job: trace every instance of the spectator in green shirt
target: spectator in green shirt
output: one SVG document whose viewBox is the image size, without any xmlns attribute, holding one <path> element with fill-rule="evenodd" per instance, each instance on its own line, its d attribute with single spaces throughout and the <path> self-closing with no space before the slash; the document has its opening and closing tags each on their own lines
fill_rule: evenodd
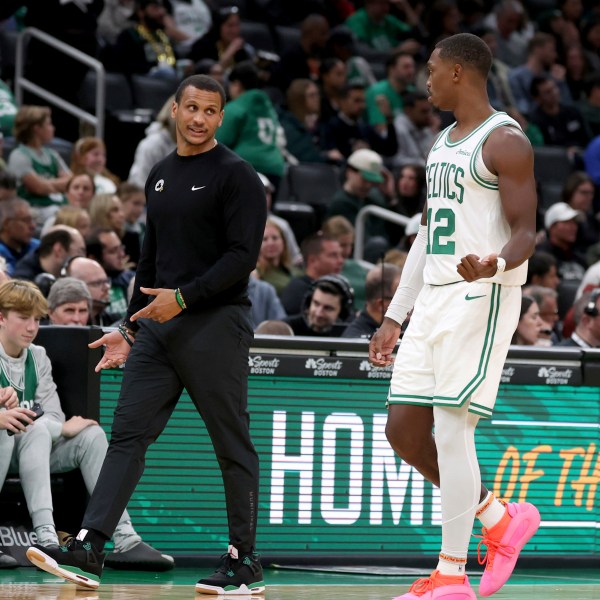
<svg viewBox="0 0 600 600">
<path fill-rule="evenodd" d="M 415 60 L 412 55 L 406 52 L 400 51 L 391 55 L 386 64 L 387 78 L 374 84 L 368 88 L 366 96 L 367 108 L 367 121 L 381 133 L 387 129 L 387 119 L 385 115 L 388 111 L 381 104 L 388 103 L 394 118 L 403 112 L 403 105 L 402 94 L 407 91 L 413 91 L 416 74 Z"/>
<path fill-rule="evenodd" d="M 353 31 L 359 41 L 376 50 L 384 51 L 401 49 L 414 53 L 419 50 L 420 44 L 413 39 L 413 27 L 390 14 L 391 0 L 365 0 L 364 7 L 358 10 L 347 19 L 345 23 L 347 27 Z M 407 16 L 412 19 L 417 17 L 407 3 L 403 2 L 403 9 L 408 11 Z"/>
</svg>

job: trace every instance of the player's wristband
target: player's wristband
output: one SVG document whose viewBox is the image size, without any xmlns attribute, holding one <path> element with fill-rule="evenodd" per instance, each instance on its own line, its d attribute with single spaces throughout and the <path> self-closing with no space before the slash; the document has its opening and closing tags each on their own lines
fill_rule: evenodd
<svg viewBox="0 0 600 600">
<path fill-rule="evenodd" d="M 498 255 L 497 260 L 497 270 L 495 274 L 496 275 L 498 275 L 504 272 L 506 267 L 506 260 Z"/>
</svg>

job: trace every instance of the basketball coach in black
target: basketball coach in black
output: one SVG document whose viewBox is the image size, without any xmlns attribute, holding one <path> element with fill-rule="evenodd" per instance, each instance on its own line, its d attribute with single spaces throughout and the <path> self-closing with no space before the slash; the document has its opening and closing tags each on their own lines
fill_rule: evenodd
<svg viewBox="0 0 600 600">
<path fill-rule="evenodd" d="M 104 543 L 109 539 L 144 470 L 144 459 L 148 446 L 162 433 L 184 388 L 188 391 L 209 432 L 223 476 L 229 529 L 229 548 L 215 574 L 199 581 L 195 588 L 202 594 L 259 593 L 264 591 L 262 569 L 255 548 L 259 472 L 258 457 L 250 437 L 247 404 L 248 353 L 253 336 L 247 288 L 248 278 L 257 261 L 266 222 L 265 189 L 252 167 L 214 139 L 224 116 L 225 93 L 220 85 L 210 77 L 195 74 L 180 83 L 171 111 L 176 123 L 177 149 L 151 169 L 145 188 L 147 203 L 147 227 L 133 294 L 124 323 L 90 346 L 105 345 L 105 353 L 95 370 L 125 366 L 121 391 L 113 422 L 111 441 L 96 487 L 87 508 L 80 532 L 65 549 L 54 550 L 35 545 L 28 550 L 30 561 L 47 571 L 93 590 L 100 585 Z"/>
</svg>

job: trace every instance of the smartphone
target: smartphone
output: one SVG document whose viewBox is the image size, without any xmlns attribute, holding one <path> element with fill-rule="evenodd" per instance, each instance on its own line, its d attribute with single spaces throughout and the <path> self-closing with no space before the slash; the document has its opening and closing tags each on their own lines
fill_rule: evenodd
<svg viewBox="0 0 600 600">
<path fill-rule="evenodd" d="M 35 412 L 35 416 L 30 418 L 34 421 L 36 420 L 44 414 L 44 411 L 39 403 L 38 404 L 37 402 L 32 405 L 31 410 Z M 8 429 L 7 433 L 10 437 L 11 436 L 16 434 Z"/>
</svg>

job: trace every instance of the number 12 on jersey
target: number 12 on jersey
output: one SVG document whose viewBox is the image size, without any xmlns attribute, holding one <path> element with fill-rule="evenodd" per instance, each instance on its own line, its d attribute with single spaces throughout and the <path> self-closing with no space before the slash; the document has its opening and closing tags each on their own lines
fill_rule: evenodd
<svg viewBox="0 0 600 600">
<path fill-rule="evenodd" d="M 448 239 L 455 233 L 455 215 L 453 210 L 449 208 L 440 208 L 434 212 L 432 208 L 427 209 L 427 245 L 426 250 L 427 254 L 455 255 L 455 242 Z"/>
</svg>

